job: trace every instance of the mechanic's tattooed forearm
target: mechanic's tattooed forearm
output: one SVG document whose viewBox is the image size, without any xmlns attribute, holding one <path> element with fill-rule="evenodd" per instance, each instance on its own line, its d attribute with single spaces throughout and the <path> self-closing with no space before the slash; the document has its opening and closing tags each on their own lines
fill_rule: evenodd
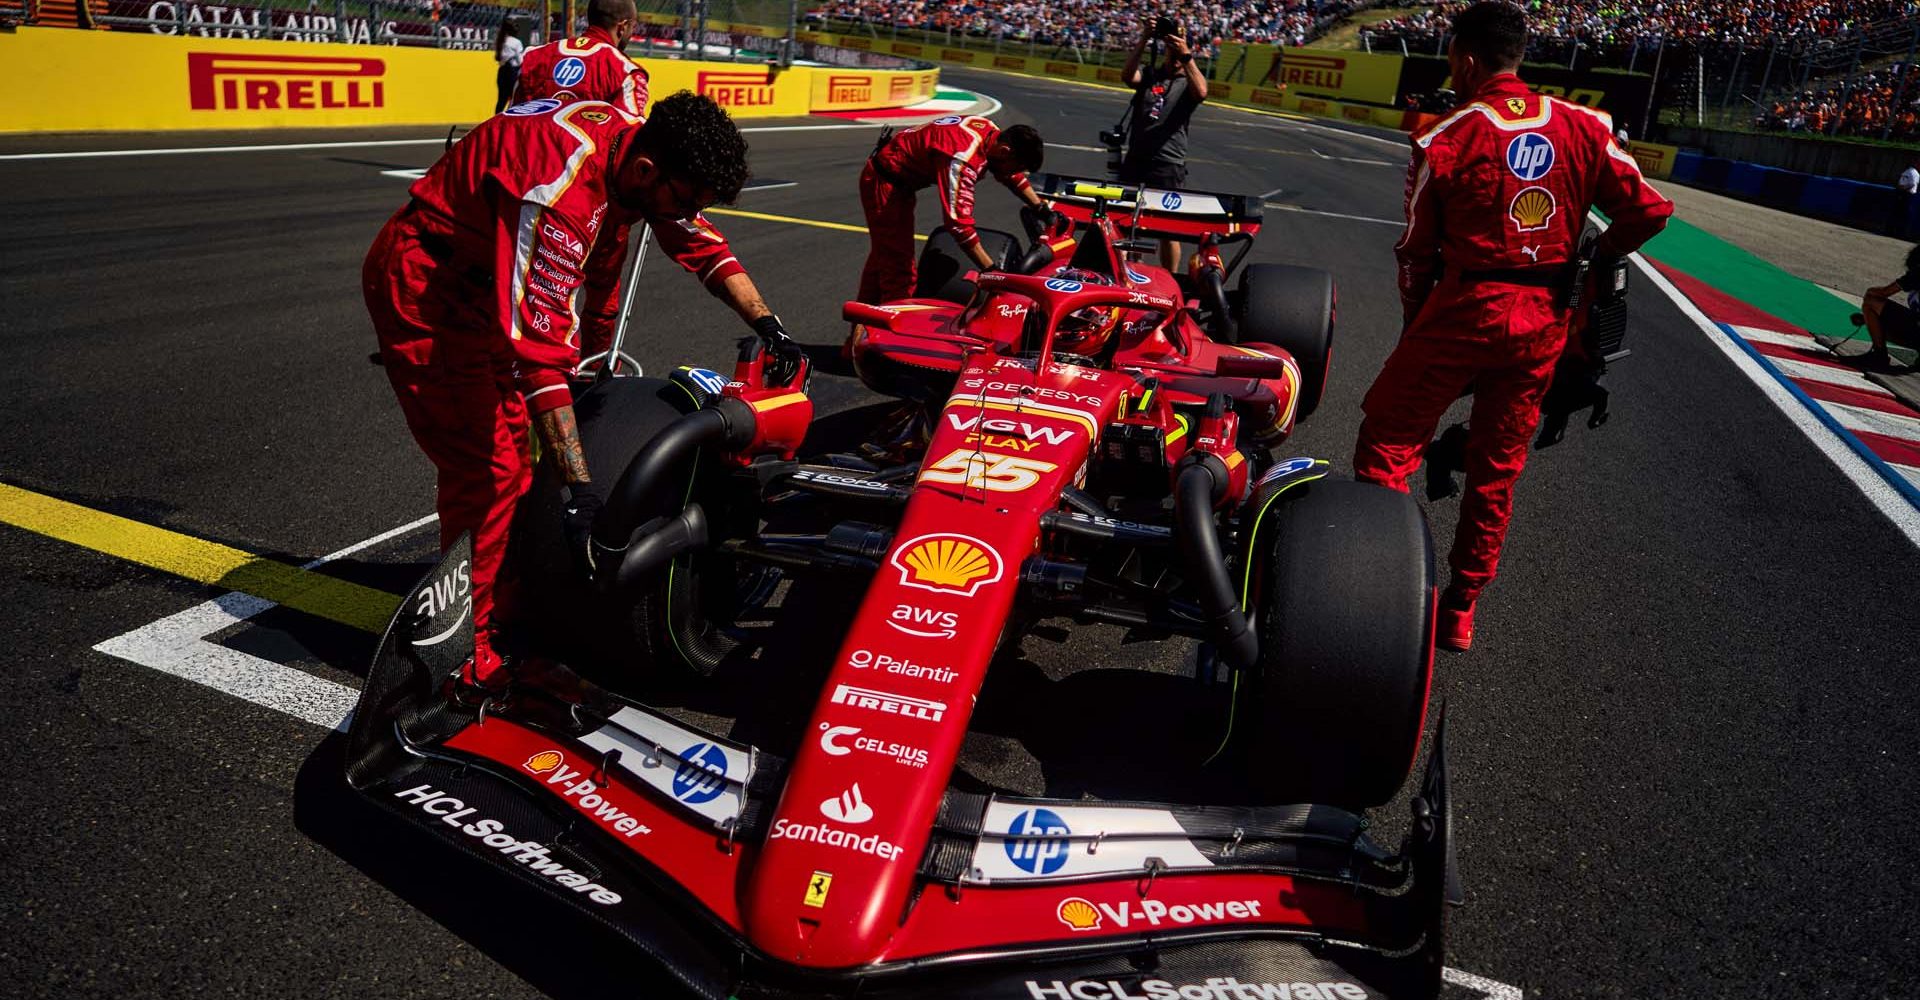
<svg viewBox="0 0 1920 1000">
<path fill-rule="evenodd" d="M 724 280 L 721 290 L 725 298 L 741 318 L 750 323 L 763 316 L 771 314 L 771 310 L 764 302 L 752 280 L 743 272 L 731 275 Z"/>
<path fill-rule="evenodd" d="M 590 482 L 590 476 L 578 430 L 574 409 L 571 405 L 558 407 L 541 414 L 538 419 L 542 438 L 559 466 L 565 482 L 573 484 Z"/>
</svg>

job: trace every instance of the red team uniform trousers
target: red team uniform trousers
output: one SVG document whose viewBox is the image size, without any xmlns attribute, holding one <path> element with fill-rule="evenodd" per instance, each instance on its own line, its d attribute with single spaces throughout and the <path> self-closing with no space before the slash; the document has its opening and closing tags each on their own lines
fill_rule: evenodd
<svg viewBox="0 0 1920 1000">
<path fill-rule="evenodd" d="M 1636 249 L 1664 226 L 1673 205 L 1646 184 L 1632 156 L 1615 142 L 1609 117 L 1592 109 L 1531 93 L 1515 75 L 1502 73 L 1482 86 L 1467 105 L 1414 137 L 1406 200 L 1407 230 L 1396 248 L 1405 332 L 1363 401 L 1364 417 L 1354 455 L 1355 477 L 1404 492 L 1444 412 L 1470 385 L 1474 393 L 1466 452 L 1465 487 L 1451 560 L 1453 592 L 1470 603 L 1494 577 L 1511 513 L 1514 484 L 1526 461 L 1544 395 L 1566 342 L 1570 316 L 1548 283 L 1575 254 L 1589 207 L 1598 206 L 1613 220 L 1605 249 L 1622 254 Z"/>
<path fill-rule="evenodd" d="M 386 371 L 412 434 L 437 471 L 436 501 L 443 550 L 464 532 L 473 533 L 473 605 L 479 674 L 489 671 L 496 584 L 515 504 L 530 483 L 529 417 L 573 402 L 568 379 L 580 356 L 580 341 L 605 342 L 615 322 L 628 229 L 637 219 L 611 203 L 610 175 L 640 121 L 602 102 L 497 114 L 464 137 L 409 190 L 413 199 L 382 228 L 363 265 L 363 289 Z M 665 252 L 713 288 L 741 269 L 720 233 L 699 217 L 689 220 L 650 220 Z"/>
</svg>

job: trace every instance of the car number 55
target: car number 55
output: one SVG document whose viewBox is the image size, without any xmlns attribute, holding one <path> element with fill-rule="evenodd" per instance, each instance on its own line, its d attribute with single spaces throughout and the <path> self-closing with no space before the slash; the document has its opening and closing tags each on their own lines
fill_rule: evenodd
<svg viewBox="0 0 1920 1000">
<path fill-rule="evenodd" d="M 1038 483 L 1043 474 L 1052 472 L 1057 468 L 1056 464 L 1024 457 L 993 454 L 962 448 L 954 451 L 924 469 L 918 479 L 922 482 L 948 483 L 971 488 L 1011 493 L 1023 491 Z"/>
</svg>

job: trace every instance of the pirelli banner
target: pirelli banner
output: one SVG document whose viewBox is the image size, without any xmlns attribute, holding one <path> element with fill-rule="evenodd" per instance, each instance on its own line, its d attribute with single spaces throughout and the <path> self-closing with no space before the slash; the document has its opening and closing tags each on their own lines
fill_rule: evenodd
<svg viewBox="0 0 1920 1000">
<path fill-rule="evenodd" d="M 0 85 L 10 98 L 0 106 L 0 132 L 263 128 L 472 122 L 492 113 L 494 64 L 490 52 L 189 37 L 51 28 L 23 28 L 0 36 Z"/>
<path fill-rule="evenodd" d="M 1353 51 L 1221 43 L 1215 71 L 1225 82 L 1253 89 L 1269 89 L 1315 98 L 1387 105 L 1395 104 L 1400 83 L 1402 56 Z"/>
<path fill-rule="evenodd" d="M 0 105 L 0 132 L 232 129 L 472 123 L 488 117 L 493 109 L 495 65 L 489 52 L 191 37 L 49 28 L 23 28 L 0 36 L 0 83 L 9 99 Z M 655 99 L 686 89 L 707 95 L 738 117 L 801 116 L 815 110 L 856 110 L 903 106 L 932 97 L 939 71 L 846 70 L 810 67 L 774 68 L 758 64 L 644 59 Z"/>
</svg>

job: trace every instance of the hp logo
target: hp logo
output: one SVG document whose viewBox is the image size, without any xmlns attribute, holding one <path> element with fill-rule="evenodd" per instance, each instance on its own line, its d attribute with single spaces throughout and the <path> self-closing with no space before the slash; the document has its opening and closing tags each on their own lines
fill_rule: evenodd
<svg viewBox="0 0 1920 1000">
<path fill-rule="evenodd" d="M 1549 139 L 1538 133 L 1521 134 L 1509 143 L 1506 153 L 1506 161 L 1511 172 L 1523 181 L 1538 181 L 1552 169 L 1555 159 L 1554 147 Z"/>
<path fill-rule="evenodd" d="M 1045 282 L 1045 287 L 1050 290 L 1058 292 L 1069 293 L 1078 292 L 1082 290 L 1084 286 L 1081 282 L 1064 279 L 1051 279 Z"/>
<path fill-rule="evenodd" d="M 725 788 L 725 779 L 728 769 L 727 759 L 723 750 L 713 744 L 702 742 L 693 745 L 680 754 L 681 764 L 675 772 L 672 783 L 673 794 L 678 800 L 694 805 L 706 803 L 718 797 Z"/>
<path fill-rule="evenodd" d="M 565 88 L 576 86 L 583 80 L 586 73 L 586 68 L 583 60 L 577 57 L 569 57 L 562 60 L 555 65 L 553 72 L 554 82 L 559 86 Z"/>
<path fill-rule="evenodd" d="M 1166 210 L 1172 211 L 1177 210 L 1181 207 L 1183 200 L 1181 195 L 1177 192 L 1169 192 L 1162 193 L 1160 200 L 1161 207 Z"/>
<path fill-rule="evenodd" d="M 1022 871 L 1039 875 L 1052 874 L 1064 866 L 1068 858 L 1070 829 L 1061 817 L 1049 809 L 1037 808 L 1019 813 L 1009 826 L 1005 848 L 1009 860 Z"/>
</svg>

